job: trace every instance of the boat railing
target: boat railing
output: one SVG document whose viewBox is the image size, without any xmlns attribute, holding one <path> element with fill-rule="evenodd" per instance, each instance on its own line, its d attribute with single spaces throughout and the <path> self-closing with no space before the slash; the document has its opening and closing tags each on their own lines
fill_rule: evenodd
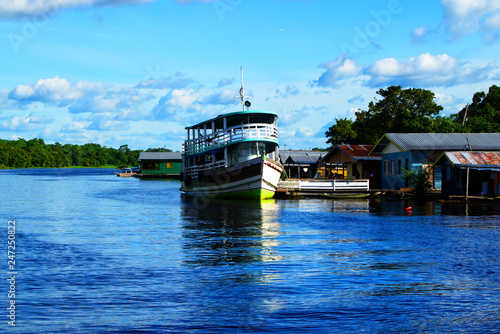
<svg viewBox="0 0 500 334">
<path fill-rule="evenodd" d="M 246 124 L 232 127 L 199 137 L 185 142 L 183 146 L 183 152 L 187 155 L 195 154 L 225 146 L 231 143 L 237 142 L 250 139 L 278 141 L 278 130 L 276 126 L 272 124 L 259 124 L 256 123 L 252 124 Z"/>
<path fill-rule="evenodd" d="M 226 164 L 224 160 L 220 160 L 222 161 L 217 161 L 212 163 L 208 163 L 201 165 L 197 165 L 189 167 L 187 167 L 185 171 L 187 177 L 188 176 L 189 176 L 193 178 L 197 178 L 198 177 L 200 172 L 207 170 L 213 171 L 219 169 L 220 169 L 226 166 Z"/>
<path fill-rule="evenodd" d="M 290 192 L 311 191 L 317 192 L 346 191 L 369 191 L 370 188 L 369 179 L 357 179 L 353 180 L 347 179 L 288 179 L 279 181 L 278 185 L 278 189 L 285 190 Z"/>
</svg>

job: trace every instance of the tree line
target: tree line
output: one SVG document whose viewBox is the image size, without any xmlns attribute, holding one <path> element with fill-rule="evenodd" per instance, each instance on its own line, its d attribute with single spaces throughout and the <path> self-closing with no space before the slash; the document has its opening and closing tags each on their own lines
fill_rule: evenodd
<svg viewBox="0 0 500 334">
<path fill-rule="evenodd" d="M 128 166 L 136 166 L 140 150 L 130 150 L 127 145 L 123 145 L 118 149 L 102 146 L 98 144 L 90 143 L 82 145 L 66 144 L 63 145 L 57 142 L 54 144 L 45 144 L 44 140 L 39 138 L 35 138 L 27 140 L 21 138 L 17 140 L 6 140 L 0 139 L 0 168 L 21 168 L 44 167 L 48 168 L 55 167 L 74 167 L 78 166 L 89 167 L 93 167 L 112 166 L 120 168 Z M 153 152 L 164 151 L 172 151 L 167 149 L 148 149 L 147 151 Z"/>
<path fill-rule="evenodd" d="M 500 88 L 494 85 L 489 88 L 488 93 L 480 92 L 475 93 L 471 103 L 455 114 L 444 116 L 439 115 L 443 108 L 434 101 L 435 94 L 429 90 L 412 88 L 404 89 L 400 86 L 393 86 L 377 91 L 381 98 L 369 103 L 368 110 L 360 110 L 355 113 L 355 119 L 343 118 L 337 118 L 335 123 L 326 132 L 327 142 L 333 145 L 342 144 L 375 144 L 386 133 L 500 133 Z"/>
</svg>

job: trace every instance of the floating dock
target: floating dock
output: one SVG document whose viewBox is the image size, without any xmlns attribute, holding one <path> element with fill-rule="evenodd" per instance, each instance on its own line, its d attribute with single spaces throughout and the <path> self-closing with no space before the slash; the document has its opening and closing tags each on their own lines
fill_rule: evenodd
<svg viewBox="0 0 500 334">
<path fill-rule="evenodd" d="M 351 196 L 360 197 L 371 194 L 369 180 L 367 179 L 358 179 L 354 180 L 344 179 L 288 179 L 279 181 L 277 190 L 276 191 L 276 197 L 287 197 L 297 195 L 307 195 L 312 196 L 316 195 L 320 196 L 325 195 Z"/>
</svg>

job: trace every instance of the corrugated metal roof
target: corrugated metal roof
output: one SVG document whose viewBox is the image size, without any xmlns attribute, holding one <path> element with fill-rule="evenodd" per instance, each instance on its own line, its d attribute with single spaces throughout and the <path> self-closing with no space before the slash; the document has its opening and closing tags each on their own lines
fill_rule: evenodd
<svg viewBox="0 0 500 334">
<path fill-rule="evenodd" d="M 403 151 L 420 150 L 431 150 L 452 151 L 463 150 L 469 144 L 472 151 L 491 151 L 500 150 L 500 133 L 386 133 L 372 151 L 373 154 L 380 154 L 385 146 L 390 142 L 394 143 L 398 147 Z"/>
<path fill-rule="evenodd" d="M 363 160 L 381 160 L 381 156 L 379 155 L 375 155 L 369 156 L 369 154 L 373 148 L 375 146 L 373 145 L 354 145 L 349 144 L 345 145 L 337 145 L 339 149 L 343 151 L 348 155 L 354 160 L 358 161 Z"/>
<path fill-rule="evenodd" d="M 448 160 L 452 163 L 453 166 L 458 167 L 485 168 L 500 168 L 500 152 L 482 152 L 460 151 L 455 152 L 445 152 L 444 154 Z"/>
<path fill-rule="evenodd" d="M 180 152 L 140 152 L 140 153 L 139 157 L 137 161 L 148 160 L 181 160 L 182 156 Z"/>
<path fill-rule="evenodd" d="M 290 158 L 294 163 L 301 164 L 316 164 L 319 159 L 327 154 L 327 152 L 314 151 L 292 150 L 280 150 L 279 152 L 280 160 L 284 163 Z"/>
</svg>

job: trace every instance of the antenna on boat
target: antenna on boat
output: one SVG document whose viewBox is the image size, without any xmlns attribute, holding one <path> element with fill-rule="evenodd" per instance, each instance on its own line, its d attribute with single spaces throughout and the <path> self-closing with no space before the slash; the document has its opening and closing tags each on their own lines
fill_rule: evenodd
<svg viewBox="0 0 500 334">
<path fill-rule="evenodd" d="M 241 80 L 240 96 L 239 97 L 241 99 L 241 103 L 242 105 L 243 111 L 245 111 L 245 107 L 248 109 L 251 105 L 252 104 L 248 101 L 245 101 L 245 98 L 252 98 L 249 96 L 245 96 L 245 93 L 243 81 L 243 71 L 242 66 L 240 66 Z M 239 98 L 237 97 L 235 97 L 235 98 Z"/>
</svg>

